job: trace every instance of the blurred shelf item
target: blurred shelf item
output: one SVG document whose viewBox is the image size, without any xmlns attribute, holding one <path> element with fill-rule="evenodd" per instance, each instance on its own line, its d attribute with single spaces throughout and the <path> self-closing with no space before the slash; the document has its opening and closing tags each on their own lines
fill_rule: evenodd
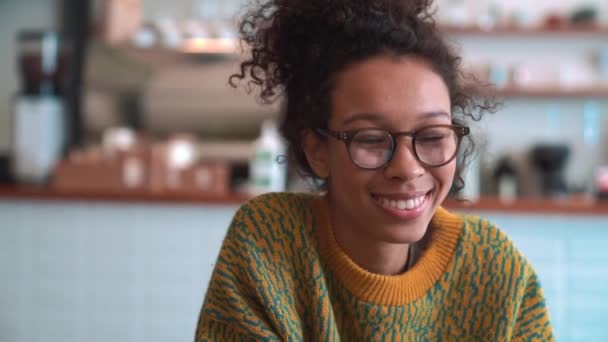
<svg viewBox="0 0 608 342">
<path fill-rule="evenodd" d="M 566 198 L 550 200 L 552 199 L 530 198 L 518 199 L 511 203 L 506 203 L 495 197 L 482 197 L 478 202 L 469 202 L 449 199 L 444 202 L 444 206 L 452 210 L 471 212 L 489 211 L 510 214 L 529 214 L 542 215 L 546 214 L 569 215 L 608 215 L 608 202 L 595 201 L 576 196 Z"/>
<path fill-rule="evenodd" d="M 602 37 L 608 37 L 608 26 L 586 25 L 573 25 L 557 27 L 523 27 L 509 26 L 486 29 L 476 26 L 451 26 L 441 26 L 444 33 L 451 34 L 481 36 L 531 36 L 568 35 L 590 35 Z"/>
<path fill-rule="evenodd" d="M 71 150 L 66 158 L 56 164 L 49 187 L 62 193 L 94 193 L 110 191 L 114 193 L 133 192 L 137 194 L 147 191 L 152 193 L 183 192 L 194 194 L 199 193 L 207 195 L 215 194 L 221 196 L 230 193 L 230 166 L 224 160 L 203 160 L 197 156 L 197 138 L 189 135 L 175 135 L 164 141 L 152 141 L 143 135 L 125 127 L 118 127 L 105 130 L 101 144 Z"/>
<path fill-rule="evenodd" d="M 108 45 L 114 48 L 119 52 L 134 60 L 153 66 L 162 66 L 169 64 L 192 62 L 202 62 L 235 56 L 239 54 L 240 46 L 236 27 L 233 22 L 224 20 L 178 20 L 168 17 L 148 22 L 142 22 L 137 32 L 133 33 L 129 39 L 114 43 L 107 40 L 102 40 Z"/>
<path fill-rule="evenodd" d="M 209 54 L 232 55 L 237 53 L 239 45 L 237 39 L 229 38 L 191 38 L 184 41 L 180 52 L 187 54 Z"/>
</svg>

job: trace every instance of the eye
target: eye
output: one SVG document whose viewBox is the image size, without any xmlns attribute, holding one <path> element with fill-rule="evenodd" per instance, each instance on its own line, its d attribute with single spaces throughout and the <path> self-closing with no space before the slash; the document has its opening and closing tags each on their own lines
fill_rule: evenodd
<svg viewBox="0 0 608 342">
<path fill-rule="evenodd" d="M 419 144 L 442 144 L 447 141 L 449 141 L 454 137 L 454 133 L 451 129 L 444 127 L 431 127 L 433 128 L 424 129 L 420 131 L 416 134 L 416 142 Z"/>
<path fill-rule="evenodd" d="M 384 140 L 384 138 L 382 137 L 370 135 L 367 135 L 357 138 L 357 143 L 370 144 L 375 144 L 382 143 Z"/>
<path fill-rule="evenodd" d="M 385 145 L 391 142 L 389 138 L 384 132 L 380 131 L 360 131 L 355 135 L 353 139 L 353 143 L 366 146 Z"/>
<path fill-rule="evenodd" d="M 418 141 L 423 142 L 434 142 L 442 140 L 447 138 L 447 135 L 443 134 L 438 134 L 440 135 L 430 135 L 418 136 L 417 139 Z"/>
</svg>

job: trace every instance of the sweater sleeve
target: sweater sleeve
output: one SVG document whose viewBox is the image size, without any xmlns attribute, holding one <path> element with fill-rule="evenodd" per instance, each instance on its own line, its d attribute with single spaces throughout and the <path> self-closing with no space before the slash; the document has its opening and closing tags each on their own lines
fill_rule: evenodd
<svg viewBox="0 0 608 342">
<path fill-rule="evenodd" d="M 248 341 L 253 339 L 252 337 L 248 337 L 244 332 L 236 330 L 235 328 L 225 323 L 216 321 L 210 318 L 206 315 L 201 315 L 196 334 L 196 342 L 213 342 L 217 341 L 228 342 L 235 342 Z"/>
<path fill-rule="evenodd" d="M 517 312 L 513 330 L 512 341 L 555 341 L 554 333 L 550 321 L 548 309 L 545 303 L 544 297 L 537 275 L 532 267 L 528 264 L 528 274 L 526 280 L 526 286 Z"/>
<path fill-rule="evenodd" d="M 255 261 L 255 242 L 250 234 L 251 228 L 246 218 L 248 209 L 241 208 L 234 217 L 223 243 L 211 278 L 200 314 L 195 336 L 195 342 L 246 341 L 253 340 L 274 341 L 278 339 L 267 316 L 263 300 L 256 289 L 258 285 L 253 274 L 256 268 L 252 266 Z"/>
</svg>

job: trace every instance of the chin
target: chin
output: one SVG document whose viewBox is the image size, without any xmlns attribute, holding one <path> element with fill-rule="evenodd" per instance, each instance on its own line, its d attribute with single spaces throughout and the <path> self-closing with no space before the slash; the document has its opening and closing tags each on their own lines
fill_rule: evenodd
<svg viewBox="0 0 608 342">
<path fill-rule="evenodd" d="M 416 227 L 406 226 L 402 225 L 404 224 L 390 226 L 385 228 L 380 236 L 377 235 L 378 238 L 387 243 L 400 244 L 406 244 L 415 243 L 421 240 L 425 235 L 428 229 L 428 222 L 426 225 L 421 225 Z"/>
</svg>

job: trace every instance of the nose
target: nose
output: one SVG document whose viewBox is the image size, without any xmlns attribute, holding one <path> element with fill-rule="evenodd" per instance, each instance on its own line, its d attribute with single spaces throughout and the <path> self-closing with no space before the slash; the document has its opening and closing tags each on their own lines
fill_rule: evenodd
<svg viewBox="0 0 608 342">
<path fill-rule="evenodd" d="M 419 162 L 414 153 L 410 138 L 410 142 L 408 143 L 404 141 L 396 141 L 396 148 L 393 157 L 383 170 L 388 179 L 397 179 L 407 181 L 412 180 L 421 176 L 426 172 L 426 170 L 423 165 Z"/>
</svg>

